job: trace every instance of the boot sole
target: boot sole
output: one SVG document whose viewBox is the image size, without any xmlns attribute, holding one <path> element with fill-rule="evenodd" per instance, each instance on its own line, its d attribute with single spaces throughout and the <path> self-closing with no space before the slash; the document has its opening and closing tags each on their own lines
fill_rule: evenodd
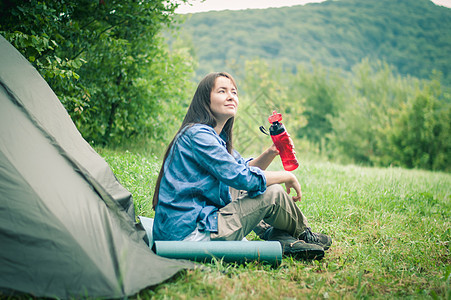
<svg viewBox="0 0 451 300">
<path fill-rule="evenodd" d="M 292 251 L 284 253 L 284 255 L 290 256 L 296 258 L 296 259 L 313 260 L 321 260 L 324 256 L 324 251 L 320 250 L 301 250 L 297 251 Z"/>
</svg>

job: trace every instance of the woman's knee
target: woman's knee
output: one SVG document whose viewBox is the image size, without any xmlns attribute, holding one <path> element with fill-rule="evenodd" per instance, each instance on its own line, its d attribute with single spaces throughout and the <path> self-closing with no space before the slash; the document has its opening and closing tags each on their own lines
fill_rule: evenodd
<svg viewBox="0 0 451 300">
<path fill-rule="evenodd" d="M 280 204 L 280 199 L 284 198 L 286 193 L 282 185 L 278 184 L 274 184 L 269 186 L 268 185 L 267 189 L 264 194 L 266 200 L 273 205 L 277 205 Z"/>
<path fill-rule="evenodd" d="M 266 192 L 271 194 L 273 195 L 277 195 L 283 193 L 285 193 L 285 191 L 282 185 L 278 184 L 274 184 L 269 186 L 268 185 Z"/>
</svg>

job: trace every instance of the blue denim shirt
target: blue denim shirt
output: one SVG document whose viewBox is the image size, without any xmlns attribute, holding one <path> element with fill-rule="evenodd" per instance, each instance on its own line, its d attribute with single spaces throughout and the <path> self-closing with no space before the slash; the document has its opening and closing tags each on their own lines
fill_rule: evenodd
<svg viewBox="0 0 451 300">
<path fill-rule="evenodd" d="M 160 185 L 158 203 L 155 210 L 153 233 L 155 240 L 182 240 L 198 227 L 200 231 L 217 232 L 218 223 L 217 218 L 217 210 L 231 202 L 229 187 L 248 191 L 249 197 L 255 197 L 265 192 L 266 188 L 266 179 L 261 169 L 250 166 L 235 150 L 232 155 L 227 151 L 223 133 L 220 137 L 211 126 L 201 124 L 185 127 L 177 137 L 164 164 L 164 172 Z"/>
</svg>

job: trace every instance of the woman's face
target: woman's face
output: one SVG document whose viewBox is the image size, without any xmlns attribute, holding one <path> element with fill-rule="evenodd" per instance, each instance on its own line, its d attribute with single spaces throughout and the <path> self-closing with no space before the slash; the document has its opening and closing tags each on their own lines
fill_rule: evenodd
<svg viewBox="0 0 451 300">
<path fill-rule="evenodd" d="M 221 76 L 216 78 L 214 86 L 210 94 L 210 108 L 218 123 L 226 122 L 230 118 L 235 116 L 237 111 L 238 104 L 239 102 L 236 88 L 230 79 L 226 77 Z"/>
</svg>

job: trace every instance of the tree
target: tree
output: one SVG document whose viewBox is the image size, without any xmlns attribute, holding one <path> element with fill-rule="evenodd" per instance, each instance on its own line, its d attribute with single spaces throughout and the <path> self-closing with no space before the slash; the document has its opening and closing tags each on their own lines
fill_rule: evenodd
<svg viewBox="0 0 451 300">
<path fill-rule="evenodd" d="M 327 69 L 320 65 L 314 63 L 313 70 L 310 72 L 300 64 L 296 75 L 291 76 L 289 95 L 289 99 L 304 99 L 304 104 L 299 101 L 293 105 L 304 105 L 303 115 L 307 122 L 306 126 L 298 127 L 297 133 L 298 137 L 306 138 L 317 146 L 320 150 L 327 144 L 329 135 L 332 131 L 332 126 L 331 119 L 336 116 L 342 104 L 341 90 L 342 82 L 337 74 L 332 68 Z"/>
<path fill-rule="evenodd" d="M 334 157 L 346 162 L 350 162 L 384 166 L 394 165 L 411 168 L 419 168 L 433 170 L 450 170 L 449 154 L 451 150 L 451 101 L 449 92 L 442 86 L 440 76 L 436 76 L 430 80 L 418 80 L 411 78 L 404 78 L 397 75 L 389 65 L 380 62 L 374 63 L 365 60 L 353 68 L 353 73 L 346 85 L 345 102 L 338 115 L 332 119 L 333 131 L 330 144 Z"/>
<path fill-rule="evenodd" d="M 265 61 L 258 59 L 256 60 L 246 61 L 244 70 L 242 72 L 240 67 L 232 64 L 231 69 L 237 81 L 239 97 L 239 108 L 235 123 L 235 129 L 234 142 L 237 148 L 245 155 L 255 155 L 260 153 L 263 149 L 269 145 L 270 139 L 265 139 L 263 134 L 259 130 L 260 126 L 268 127 L 268 123 L 267 118 L 274 109 L 279 109 L 279 106 L 274 105 L 281 100 L 281 94 L 283 93 L 279 88 L 280 86 L 274 78 L 274 74 Z"/>
<path fill-rule="evenodd" d="M 128 0 L 32 1 L 9 0 L 0 2 L 0 19 L 1 33 L 33 63 L 59 97 L 84 137 L 90 142 L 97 144 L 116 144 L 146 135 L 156 138 L 164 137 L 165 126 L 161 123 L 160 110 L 170 103 L 176 107 L 180 103 L 181 91 L 188 85 L 187 80 L 180 80 L 181 76 L 189 77 L 194 67 L 187 57 L 187 52 L 182 50 L 170 53 L 159 34 L 161 29 L 171 25 L 175 5 L 165 1 L 148 0 L 138 1 Z"/>
<path fill-rule="evenodd" d="M 451 104 L 450 99 L 444 99 L 445 94 L 442 92 L 439 81 L 436 79 L 426 83 L 422 89 L 417 89 L 414 97 L 405 105 L 405 109 L 400 113 L 399 117 L 395 122 L 394 130 L 388 133 L 387 137 L 391 145 L 390 149 L 392 154 L 392 163 L 403 167 L 451 171 L 451 163 L 449 155 L 451 152 Z"/>
<path fill-rule="evenodd" d="M 341 0 L 295 6 L 254 10 L 209 12 L 191 15 L 181 29 L 192 36 L 201 67 L 202 75 L 206 69 L 221 69 L 228 60 L 236 59 L 238 64 L 244 67 L 244 61 L 262 57 L 271 65 L 282 65 L 288 70 L 300 63 L 308 63 L 313 60 L 327 67 L 339 68 L 348 71 L 366 57 L 372 60 L 383 60 L 390 64 L 401 74 L 414 76 L 418 78 L 428 78 L 431 70 L 435 69 L 443 73 L 442 82 L 449 85 L 451 81 L 451 57 L 446 50 L 451 48 L 451 9 L 436 5 L 429 0 L 404 0 L 400 1 L 386 0 L 373 1 L 361 0 Z M 222 32 L 221 44 L 217 40 L 217 32 Z M 239 41 L 244 36 L 244 42 Z"/>
</svg>

